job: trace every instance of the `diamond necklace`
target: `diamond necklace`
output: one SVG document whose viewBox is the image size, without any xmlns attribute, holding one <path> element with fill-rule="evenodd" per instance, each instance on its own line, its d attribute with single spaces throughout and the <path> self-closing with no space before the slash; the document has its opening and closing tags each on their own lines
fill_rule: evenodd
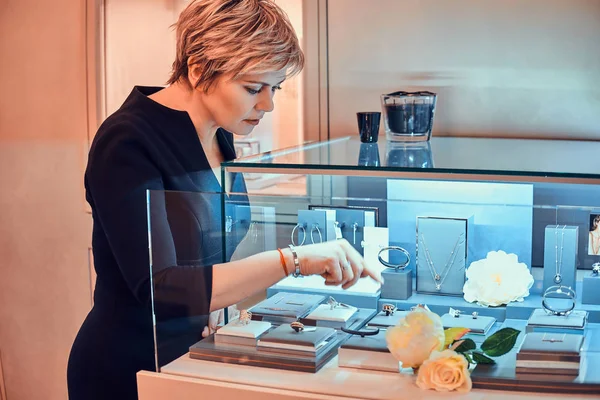
<svg viewBox="0 0 600 400">
<path fill-rule="evenodd" d="M 431 274 L 434 281 L 435 286 L 436 290 L 440 291 L 445 280 L 448 275 L 451 268 L 456 260 L 457 250 L 463 236 L 462 232 L 459 236 L 445 265 L 441 276 L 437 271 L 432 260 L 427 246 L 425 240 L 424 234 L 421 234 L 421 242 L 425 250 L 425 257 Z"/>
<path fill-rule="evenodd" d="M 558 242 L 558 231 L 559 227 L 557 224 L 555 231 L 555 251 L 556 255 L 555 258 L 556 268 L 556 272 L 553 280 L 556 284 L 560 284 L 562 281 L 562 277 L 561 272 L 563 259 L 564 243 L 564 233 L 566 226 L 565 224 L 562 229 L 561 242 L 560 253 L 560 257 L 559 259 Z"/>
</svg>

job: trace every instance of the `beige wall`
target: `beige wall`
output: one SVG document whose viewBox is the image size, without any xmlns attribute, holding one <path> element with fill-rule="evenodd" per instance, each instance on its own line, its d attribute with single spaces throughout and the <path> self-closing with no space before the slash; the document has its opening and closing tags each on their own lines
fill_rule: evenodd
<svg viewBox="0 0 600 400">
<path fill-rule="evenodd" d="M 458 0 L 452 1 L 424 0 L 414 1 L 380 0 L 368 2 L 361 0 L 329 0 L 328 8 L 330 108 L 331 137 L 338 137 L 356 133 L 356 111 L 380 110 L 380 94 L 401 90 L 427 89 L 440 93 L 433 134 L 456 135 L 538 136 L 600 139 L 600 0 L 508 0 L 500 1 Z"/>
<path fill-rule="evenodd" d="M 66 362 L 72 341 L 90 305 L 88 255 L 87 251 L 90 240 L 90 218 L 84 211 L 82 177 L 85 160 L 87 117 L 86 107 L 85 2 L 81 0 L 65 0 L 43 1 L 21 0 L 0 3 L 0 173 L 0 348 L 8 400 L 62 400 L 66 398 Z"/>
<path fill-rule="evenodd" d="M 171 66 L 175 53 L 175 38 L 174 31 L 170 27 L 176 20 L 184 0 L 105 0 L 105 38 L 106 86 L 107 116 L 117 110 L 129 94 L 134 85 L 163 86 L 168 79 Z"/>
</svg>

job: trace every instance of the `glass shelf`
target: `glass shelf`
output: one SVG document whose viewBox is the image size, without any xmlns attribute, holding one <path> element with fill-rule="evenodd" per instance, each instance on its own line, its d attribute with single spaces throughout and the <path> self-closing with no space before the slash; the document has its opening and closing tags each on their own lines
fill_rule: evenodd
<svg viewBox="0 0 600 400">
<path fill-rule="evenodd" d="M 281 173 L 292 173 L 284 170 L 305 170 L 308 174 L 330 173 L 334 171 L 354 171 L 351 175 L 360 171 L 359 175 L 385 175 L 391 172 L 411 173 L 440 173 L 489 175 L 600 180 L 600 142 L 590 141 L 537 140 L 523 139 L 435 137 L 428 143 L 395 143 L 382 140 L 375 144 L 364 144 L 356 137 L 347 137 L 324 142 L 308 143 L 295 147 L 264 153 L 256 156 L 246 157 L 223 163 L 223 167 L 233 172 L 240 168 L 258 168 L 279 169 Z"/>
</svg>

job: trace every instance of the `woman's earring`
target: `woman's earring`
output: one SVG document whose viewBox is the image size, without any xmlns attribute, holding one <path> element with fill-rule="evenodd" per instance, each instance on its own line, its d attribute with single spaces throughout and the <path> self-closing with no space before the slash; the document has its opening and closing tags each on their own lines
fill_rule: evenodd
<svg viewBox="0 0 600 400">
<path fill-rule="evenodd" d="M 291 234 L 291 244 L 294 246 L 301 246 L 305 243 L 306 237 L 306 230 L 304 224 L 297 223 L 294 227 Z M 294 239 L 295 233 L 298 228 L 300 228 L 302 232 L 302 239 L 301 243 L 297 244 L 295 243 Z"/>
<path fill-rule="evenodd" d="M 313 236 L 313 231 L 317 230 L 315 231 L 318 233 L 319 239 L 319 243 L 322 243 L 323 241 L 322 235 L 320 230 L 318 226 L 318 224 L 313 224 L 311 231 L 311 241 L 314 245 L 315 243 Z"/>
</svg>

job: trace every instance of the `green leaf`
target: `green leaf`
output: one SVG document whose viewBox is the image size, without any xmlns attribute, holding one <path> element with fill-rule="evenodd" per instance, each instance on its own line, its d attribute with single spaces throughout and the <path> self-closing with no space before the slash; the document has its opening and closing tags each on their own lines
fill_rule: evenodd
<svg viewBox="0 0 600 400">
<path fill-rule="evenodd" d="M 486 339 L 481 346 L 481 350 L 487 355 L 493 357 L 501 356 L 509 352 L 514 346 L 520 331 L 512 328 L 503 328 L 498 331 Z"/>
<path fill-rule="evenodd" d="M 494 360 L 481 353 L 477 352 L 473 352 L 472 354 L 473 360 L 475 363 L 480 364 L 496 364 Z"/>
<path fill-rule="evenodd" d="M 454 349 L 456 352 L 461 353 L 467 352 L 467 351 L 476 349 L 477 346 L 473 340 L 468 338 L 466 339 L 462 339 L 460 340 L 461 344 Z"/>
</svg>

